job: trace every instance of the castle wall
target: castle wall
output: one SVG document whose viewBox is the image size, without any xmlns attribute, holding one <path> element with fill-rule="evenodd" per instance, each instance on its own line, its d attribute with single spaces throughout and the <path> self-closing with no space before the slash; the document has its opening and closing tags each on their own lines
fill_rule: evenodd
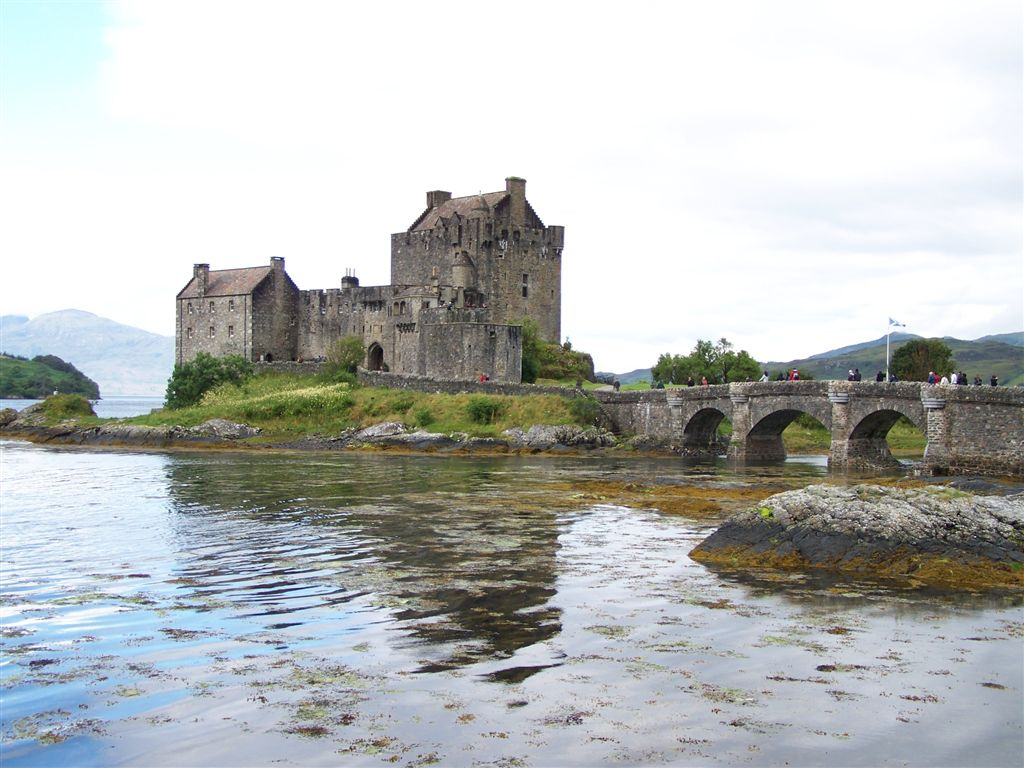
<svg viewBox="0 0 1024 768">
<path fill-rule="evenodd" d="M 297 318 L 299 292 L 282 268 L 272 270 L 270 278 L 264 281 L 253 291 L 251 303 L 251 338 L 249 360 L 265 359 L 286 360 L 295 359 L 299 336 Z"/>
<path fill-rule="evenodd" d="M 252 332 L 251 298 L 247 295 L 233 296 L 198 297 L 176 300 L 176 363 L 182 363 L 193 359 L 202 351 L 215 357 L 230 355 L 239 355 L 251 360 Z"/>
<path fill-rule="evenodd" d="M 494 381 L 517 383 L 521 381 L 522 339 L 522 327 L 476 321 L 472 316 L 482 314 L 481 310 L 435 310 L 421 314 L 420 339 L 423 363 L 416 374 L 444 379 L 458 378 L 478 379 L 482 373 Z"/>
</svg>

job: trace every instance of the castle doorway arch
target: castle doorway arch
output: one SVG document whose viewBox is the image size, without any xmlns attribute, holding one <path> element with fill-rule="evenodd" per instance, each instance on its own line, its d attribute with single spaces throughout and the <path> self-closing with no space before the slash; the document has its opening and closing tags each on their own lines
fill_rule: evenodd
<svg viewBox="0 0 1024 768">
<path fill-rule="evenodd" d="M 373 371 L 379 371 L 383 369 L 384 360 L 383 362 L 384 353 L 382 348 L 379 343 L 374 342 L 367 350 L 367 369 Z"/>
</svg>

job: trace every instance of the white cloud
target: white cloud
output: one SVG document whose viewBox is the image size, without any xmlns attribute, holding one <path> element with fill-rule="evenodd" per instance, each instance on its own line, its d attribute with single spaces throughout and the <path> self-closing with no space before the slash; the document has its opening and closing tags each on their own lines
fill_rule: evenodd
<svg viewBox="0 0 1024 768">
<path fill-rule="evenodd" d="M 35 136 L 19 131 L 6 151 L 1 203 L 11 222 L 0 235 L 0 248 L 21 257 L 13 273 L 19 285 L 40 283 L 39 264 L 53 267 L 46 291 L 3 290 L 4 311 L 34 313 L 76 306 L 163 333 L 173 332 L 173 296 L 200 260 L 218 268 L 260 264 L 279 254 L 301 288 L 331 287 L 352 267 L 365 285 L 389 281 L 389 234 L 407 227 L 423 208 L 426 189 L 444 188 L 458 195 L 500 189 L 507 174 L 528 178 L 528 198 L 546 223 L 565 225 L 563 332 L 608 371 L 651 365 L 661 352 L 689 352 L 697 338 L 727 338 L 759 358 L 788 359 L 881 335 L 891 314 L 917 333 L 968 337 L 1024 328 L 1024 266 L 1021 255 L 1021 8 L 1015 3 L 817 3 L 518 3 L 515 15 L 477 3 L 196 2 L 112 3 L 104 59 L 64 111 L 33 112 Z"/>
</svg>

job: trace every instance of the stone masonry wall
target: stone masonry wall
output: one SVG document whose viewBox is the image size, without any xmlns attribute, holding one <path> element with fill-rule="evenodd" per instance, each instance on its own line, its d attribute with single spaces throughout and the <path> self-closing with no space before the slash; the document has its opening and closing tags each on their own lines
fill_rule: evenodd
<svg viewBox="0 0 1024 768">
<path fill-rule="evenodd" d="M 944 433 L 947 442 L 942 452 L 933 451 L 931 456 L 926 454 L 926 464 L 934 463 L 938 468 L 961 473 L 1004 474 L 1024 477 L 1024 388 L 921 385 L 921 398 L 944 402 L 944 407 L 928 409 L 928 438 L 939 440 Z"/>
</svg>

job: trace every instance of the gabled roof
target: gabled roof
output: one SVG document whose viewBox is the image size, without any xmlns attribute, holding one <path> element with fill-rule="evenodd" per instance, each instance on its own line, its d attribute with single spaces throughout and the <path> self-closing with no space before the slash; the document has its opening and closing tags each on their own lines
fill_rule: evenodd
<svg viewBox="0 0 1024 768">
<path fill-rule="evenodd" d="M 209 271 L 207 287 L 205 293 L 199 294 L 197 278 L 193 277 L 176 298 L 180 299 L 199 298 L 213 296 L 230 296 L 251 294 L 271 273 L 273 268 L 269 266 Z"/>
<path fill-rule="evenodd" d="M 480 204 L 482 200 L 491 211 L 510 195 L 506 190 L 498 192 L 485 193 L 450 199 L 433 208 L 426 209 L 409 228 L 410 232 L 429 230 L 440 225 L 439 219 L 447 220 L 456 215 L 464 219 L 480 216 L 482 212 Z"/>
</svg>

